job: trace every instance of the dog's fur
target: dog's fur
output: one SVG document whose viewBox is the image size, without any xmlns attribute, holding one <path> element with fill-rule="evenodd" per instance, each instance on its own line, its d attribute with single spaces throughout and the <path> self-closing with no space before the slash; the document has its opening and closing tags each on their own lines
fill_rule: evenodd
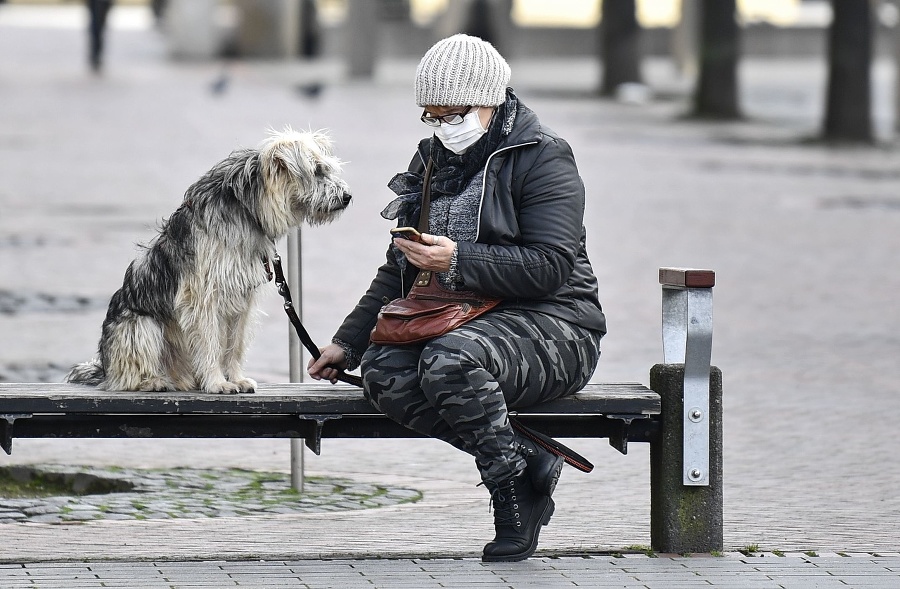
<svg viewBox="0 0 900 589">
<path fill-rule="evenodd" d="M 65 379 L 69 382 L 94 385 L 107 390 L 201 390 L 212 393 L 252 392 L 257 384 L 241 372 L 260 286 L 268 282 L 265 263 L 274 253 L 274 241 L 302 223 L 321 224 L 332 220 L 351 202 L 348 187 L 340 177 L 341 162 L 332 155 L 330 141 L 324 133 L 286 131 L 274 133 L 256 149 L 239 149 L 215 166 L 186 191 L 183 203 L 162 225 L 156 237 L 126 271 L 122 287 L 111 297 L 99 344 L 99 358 L 75 366 Z"/>
</svg>

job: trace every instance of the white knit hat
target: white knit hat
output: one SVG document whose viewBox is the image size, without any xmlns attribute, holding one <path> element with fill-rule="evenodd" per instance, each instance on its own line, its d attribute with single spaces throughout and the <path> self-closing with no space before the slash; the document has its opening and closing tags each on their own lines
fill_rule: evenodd
<svg viewBox="0 0 900 589">
<path fill-rule="evenodd" d="M 457 33 L 438 42 L 428 50 L 418 65 L 416 72 L 415 89 L 417 106 L 496 106 L 505 102 L 505 93 L 511 74 L 510 66 L 491 44 L 477 37 Z"/>
</svg>

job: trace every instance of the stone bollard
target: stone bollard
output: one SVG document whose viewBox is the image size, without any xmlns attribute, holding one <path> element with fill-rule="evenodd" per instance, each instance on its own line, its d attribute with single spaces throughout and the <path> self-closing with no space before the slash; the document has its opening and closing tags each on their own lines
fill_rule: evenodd
<svg viewBox="0 0 900 589">
<path fill-rule="evenodd" d="M 296 57 L 299 49 L 300 11 L 300 4 L 293 0 L 236 0 L 235 5 L 240 15 L 237 36 L 238 51 L 242 57 L 253 58 L 263 58 L 288 59 Z"/>
<path fill-rule="evenodd" d="M 683 484 L 683 439 L 685 412 L 683 399 L 684 364 L 658 364 L 652 367 L 650 375 L 650 388 L 659 394 L 662 402 L 661 429 L 658 440 L 651 444 L 651 546 L 656 551 L 666 553 L 705 553 L 723 550 L 722 409 L 722 372 L 716 367 L 710 367 L 709 421 L 709 486 L 688 486 Z"/>
<path fill-rule="evenodd" d="M 164 15 L 164 25 L 169 53 L 173 58 L 182 59 L 210 60 L 218 56 L 222 43 L 221 35 L 217 28 L 215 14 L 219 0 L 168 0 Z"/>
<path fill-rule="evenodd" d="M 378 4 L 371 0 L 347 0 L 347 15 L 345 27 L 345 52 L 348 76 L 355 78 L 373 78 L 378 55 L 378 35 L 380 28 L 378 8 Z"/>
</svg>

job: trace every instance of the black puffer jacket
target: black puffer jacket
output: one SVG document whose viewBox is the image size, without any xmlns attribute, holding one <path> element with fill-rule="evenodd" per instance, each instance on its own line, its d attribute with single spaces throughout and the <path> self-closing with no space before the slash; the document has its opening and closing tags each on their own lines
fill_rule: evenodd
<svg viewBox="0 0 900 589">
<path fill-rule="evenodd" d="M 458 271 L 464 283 L 461 288 L 505 299 L 499 308 L 527 309 L 549 314 L 601 333 L 606 333 L 606 323 L 598 297 L 597 282 L 586 253 L 583 221 L 585 198 L 584 188 L 569 144 L 542 125 L 535 114 L 520 102 L 512 131 L 486 162 L 477 236 L 475 243 L 458 242 Z M 400 269 L 389 249 L 386 263 L 380 267 L 369 289 L 335 334 L 335 339 L 350 345 L 360 356 L 365 350 L 381 306 L 408 291 L 416 273 L 415 268 L 404 272 L 402 290 Z M 430 149 L 430 138 L 421 141 L 409 171 L 423 172 Z"/>
</svg>

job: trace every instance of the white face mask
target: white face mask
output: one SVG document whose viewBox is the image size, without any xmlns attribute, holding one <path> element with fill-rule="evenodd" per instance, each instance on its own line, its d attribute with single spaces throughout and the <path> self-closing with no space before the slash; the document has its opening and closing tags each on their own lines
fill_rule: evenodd
<svg viewBox="0 0 900 589">
<path fill-rule="evenodd" d="M 466 115 L 461 123 L 454 125 L 443 123 L 438 127 L 435 128 L 434 133 L 446 148 L 452 151 L 456 154 L 463 154 L 469 147 L 475 143 L 486 133 L 486 129 L 482 127 L 478 113 L 478 108 Z"/>
</svg>

